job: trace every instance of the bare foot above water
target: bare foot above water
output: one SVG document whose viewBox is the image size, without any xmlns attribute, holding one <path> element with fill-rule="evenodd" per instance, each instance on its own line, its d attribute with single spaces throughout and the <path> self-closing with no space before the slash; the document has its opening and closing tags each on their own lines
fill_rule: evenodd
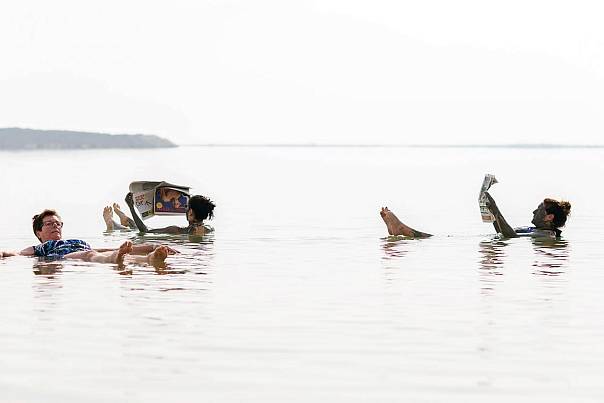
<svg viewBox="0 0 604 403">
<path fill-rule="evenodd" d="M 162 245 L 158 247 L 152 252 L 147 255 L 147 260 L 149 264 L 154 265 L 159 265 L 163 263 L 167 257 L 170 252 L 170 251 L 167 247 Z"/>
<path fill-rule="evenodd" d="M 106 224 L 106 230 L 109 231 L 113 231 L 114 227 L 113 222 L 112 216 L 113 218 L 113 212 L 111 207 L 110 206 L 106 206 L 103 210 L 103 218 Z"/>
<path fill-rule="evenodd" d="M 115 263 L 116 263 L 121 266 L 123 265 L 125 256 L 132 252 L 132 245 L 133 245 L 131 241 L 125 241 L 119 248 L 116 254 L 115 259 Z"/>
<path fill-rule="evenodd" d="M 395 214 L 386 207 L 382 207 L 380 213 L 381 216 L 387 227 L 388 233 L 391 235 L 402 235 L 398 233 L 398 227 L 402 224 Z"/>
<path fill-rule="evenodd" d="M 385 223 L 387 227 L 388 233 L 391 235 L 402 235 L 417 238 L 430 237 L 431 234 L 424 233 L 420 231 L 415 230 L 401 222 L 395 214 L 386 207 L 382 207 L 380 211 L 380 215 Z"/>
<path fill-rule="evenodd" d="M 117 203 L 113 203 L 113 209 L 118 216 L 120 220 L 120 224 L 127 227 L 129 225 L 129 221 L 127 216 L 123 212 L 120 207 Z"/>
</svg>

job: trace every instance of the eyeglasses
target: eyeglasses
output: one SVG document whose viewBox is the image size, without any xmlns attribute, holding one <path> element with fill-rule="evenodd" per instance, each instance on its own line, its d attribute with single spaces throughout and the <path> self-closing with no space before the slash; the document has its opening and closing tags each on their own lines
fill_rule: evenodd
<svg viewBox="0 0 604 403">
<path fill-rule="evenodd" d="M 43 226 L 46 227 L 50 227 L 55 226 L 59 228 L 61 228 L 63 227 L 63 223 L 59 221 L 46 221 L 48 222 L 43 222 Z"/>
</svg>

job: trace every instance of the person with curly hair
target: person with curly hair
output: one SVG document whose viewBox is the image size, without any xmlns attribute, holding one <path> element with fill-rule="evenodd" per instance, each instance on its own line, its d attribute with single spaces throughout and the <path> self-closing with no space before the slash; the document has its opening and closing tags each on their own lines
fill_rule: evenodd
<svg viewBox="0 0 604 403">
<path fill-rule="evenodd" d="M 113 209 L 120 218 L 121 225 L 118 227 L 116 223 L 111 219 L 112 212 L 110 207 L 105 207 L 103 214 L 108 230 L 128 228 L 137 229 L 142 233 L 186 234 L 198 236 L 202 236 L 213 231 L 212 227 L 204 223 L 204 220 L 208 220 L 212 219 L 214 215 L 213 211 L 216 206 L 209 198 L 199 195 L 195 195 L 190 197 L 186 214 L 186 218 L 188 222 L 188 226 L 184 227 L 176 226 L 171 226 L 160 228 L 148 228 L 138 214 L 135 208 L 132 193 L 127 193 L 125 200 L 131 212 L 132 219 L 128 217 L 120 210 L 118 205 L 114 204 Z"/>
<path fill-rule="evenodd" d="M 543 236 L 550 237 L 560 237 L 562 231 L 559 229 L 565 225 L 571 209 L 571 204 L 567 201 L 560 201 L 546 197 L 537 207 L 533 212 L 533 216 L 531 223 L 535 226 L 512 228 L 504 218 L 495 201 L 490 194 L 486 191 L 487 202 L 487 206 L 495 218 L 493 224 L 496 231 L 503 236 L 508 238 L 522 236 L 528 236 L 539 237 Z"/>
<path fill-rule="evenodd" d="M 571 204 L 567 201 L 560 201 L 549 198 L 544 199 L 533 212 L 533 217 L 531 221 L 534 226 L 513 228 L 507 222 L 498 207 L 495 201 L 488 192 L 486 192 L 487 202 L 487 206 L 495 218 L 493 224 L 496 231 L 504 237 L 508 238 L 521 236 L 544 237 L 560 237 L 562 231 L 559 229 L 565 225 L 571 209 Z M 390 235 L 399 235 L 414 238 L 425 238 L 433 235 L 416 230 L 406 225 L 391 211 L 386 207 L 382 207 L 380 213 Z"/>
</svg>

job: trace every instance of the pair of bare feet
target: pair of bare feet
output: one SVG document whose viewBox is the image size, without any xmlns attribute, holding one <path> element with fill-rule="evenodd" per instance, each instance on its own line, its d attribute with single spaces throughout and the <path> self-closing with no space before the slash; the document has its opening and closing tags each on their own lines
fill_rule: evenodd
<svg viewBox="0 0 604 403">
<path fill-rule="evenodd" d="M 396 236 L 401 235 L 409 237 L 417 238 L 421 238 L 430 237 L 431 234 L 421 232 L 409 227 L 400 221 L 396 215 L 386 207 L 381 207 L 380 214 L 387 227 L 389 234 Z"/>
<path fill-rule="evenodd" d="M 115 226 L 113 219 L 113 212 L 117 215 L 122 226 L 127 228 L 131 228 L 131 219 L 122 211 L 120 207 L 117 203 L 113 203 L 113 205 L 104 207 L 103 212 L 103 218 L 105 222 L 107 227 L 107 231 L 113 231 Z"/>
<path fill-rule="evenodd" d="M 112 255 L 112 263 L 115 263 L 119 265 L 124 265 L 125 262 L 132 261 L 136 263 L 147 263 L 153 265 L 159 265 L 164 262 L 170 252 L 170 249 L 162 245 L 157 247 L 149 253 L 143 256 L 131 255 L 133 251 L 133 245 L 131 241 L 125 241 Z"/>
</svg>

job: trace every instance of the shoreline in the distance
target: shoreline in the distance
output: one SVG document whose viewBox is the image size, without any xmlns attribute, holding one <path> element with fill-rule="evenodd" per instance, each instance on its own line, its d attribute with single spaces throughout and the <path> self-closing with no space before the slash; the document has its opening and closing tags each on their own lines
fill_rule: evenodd
<svg viewBox="0 0 604 403">
<path fill-rule="evenodd" d="M 91 132 L 60 130 L 44 130 L 17 128 L 0 128 L 0 151 L 56 150 L 79 149 L 97 149 L 112 148 L 123 149 L 146 148 L 171 148 L 179 146 L 169 140 L 155 135 L 141 134 L 112 134 Z"/>
</svg>

